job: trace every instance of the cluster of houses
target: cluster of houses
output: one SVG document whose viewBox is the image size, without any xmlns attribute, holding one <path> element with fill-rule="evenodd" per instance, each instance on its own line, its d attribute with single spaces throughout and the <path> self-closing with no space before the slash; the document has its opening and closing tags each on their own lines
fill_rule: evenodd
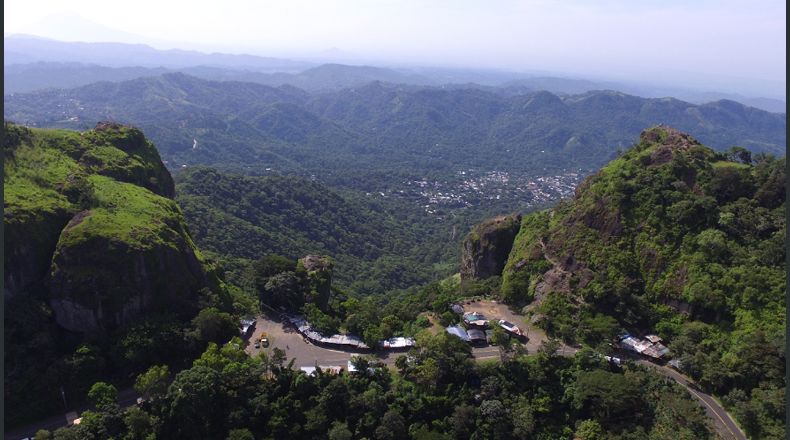
<svg viewBox="0 0 790 440">
<path fill-rule="evenodd" d="M 483 314 L 478 312 L 464 312 L 463 308 L 459 305 L 453 305 L 452 310 L 456 313 L 462 315 L 462 324 L 452 325 L 446 328 L 447 332 L 473 345 L 485 345 L 490 343 L 494 332 L 489 327 L 489 322 Z M 497 320 L 499 326 L 505 330 L 511 337 L 515 337 L 520 339 L 524 339 L 525 335 L 516 325 L 505 320 Z"/>
</svg>

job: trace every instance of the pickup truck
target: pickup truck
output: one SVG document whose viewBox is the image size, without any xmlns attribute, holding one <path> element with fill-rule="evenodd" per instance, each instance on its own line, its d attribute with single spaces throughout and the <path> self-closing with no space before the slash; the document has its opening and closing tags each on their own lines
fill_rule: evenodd
<svg viewBox="0 0 790 440">
<path fill-rule="evenodd" d="M 265 332 L 263 333 L 262 334 L 260 340 L 260 344 L 265 348 L 269 347 L 270 344 L 267 333 Z"/>
</svg>

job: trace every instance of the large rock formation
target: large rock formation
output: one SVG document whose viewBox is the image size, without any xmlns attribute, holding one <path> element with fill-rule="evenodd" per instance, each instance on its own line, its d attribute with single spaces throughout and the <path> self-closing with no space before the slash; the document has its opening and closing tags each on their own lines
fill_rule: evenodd
<svg viewBox="0 0 790 440">
<path fill-rule="evenodd" d="M 519 230 L 521 219 L 521 215 L 510 215 L 490 219 L 478 225 L 468 234 L 463 243 L 461 274 L 462 280 L 483 279 L 501 274 L 505 266 L 515 238 Z"/>
<path fill-rule="evenodd" d="M 305 301 L 314 303 L 324 310 L 327 307 L 331 293 L 331 286 L 333 271 L 333 264 L 329 257 L 317 255 L 308 255 L 298 261 L 298 270 L 305 269 L 309 282 L 309 291 L 306 296 Z"/>
<path fill-rule="evenodd" d="M 31 130 L 9 124 L 5 125 L 4 149 L 5 157 L 5 292 L 6 296 L 33 295 L 48 302 L 58 323 L 66 329 L 79 332 L 108 331 L 128 323 L 144 311 L 166 310 L 188 313 L 195 310 L 197 294 L 203 288 L 218 289 L 218 279 L 206 271 L 199 252 L 192 241 L 180 210 L 171 198 L 174 194 L 173 182 L 152 144 L 137 129 L 112 123 L 100 123 L 95 130 L 82 133 L 60 130 Z"/>
</svg>

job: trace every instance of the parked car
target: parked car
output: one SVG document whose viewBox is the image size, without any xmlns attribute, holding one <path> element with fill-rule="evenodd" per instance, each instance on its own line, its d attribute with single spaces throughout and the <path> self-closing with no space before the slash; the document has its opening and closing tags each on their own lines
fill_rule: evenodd
<svg viewBox="0 0 790 440">
<path fill-rule="evenodd" d="M 263 332 L 259 343 L 265 348 L 269 347 L 270 344 L 267 333 Z"/>
<path fill-rule="evenodd" d="M 254 346 L 257 349 L 259 349 L 261 345 L 260 342 L 261 341 L 255 341 Z"/>
<path fill-rule="evenodd" d="M 499 325 L 504 329 L 509 332 L 518 336 L 523 336 L 522 331 L 514 324 L 508 321 L 504 320 L 499 320 Z"/>
</svg>

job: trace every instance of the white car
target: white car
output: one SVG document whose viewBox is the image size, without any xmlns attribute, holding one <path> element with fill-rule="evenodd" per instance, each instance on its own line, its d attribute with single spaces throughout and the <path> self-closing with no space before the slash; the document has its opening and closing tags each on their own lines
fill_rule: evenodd
<svg viewBox="0 0 790 440">
<path fill-rule="evenodd" d="M 499 320 L 499 325 L 504 329 L 509 332 L 519 336 L 523 336 L 523 335 L 520 329 L 514 324 L 508 321 L 504 320 Z"/>
</svg>

